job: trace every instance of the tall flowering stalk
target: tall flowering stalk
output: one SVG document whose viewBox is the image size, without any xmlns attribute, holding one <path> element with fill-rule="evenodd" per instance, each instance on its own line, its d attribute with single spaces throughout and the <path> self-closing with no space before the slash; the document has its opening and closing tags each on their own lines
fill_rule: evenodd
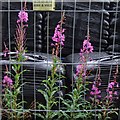
<svg viewBox="0 0 120 120">
<path fill-rule="evenodd" d="M 5 110 L 3 111 L 8 120 L 19 120 L 28 118 L 28 111 L 23 111 L 24 108 L 23 105 L 25 102 L 26 101 L 20 100 L 21 92 L 21 87 L 24 85 L 21 85 L 21 76 L 26 70 L 21 71 L 21 64 L 13 64 L 12 67 L 13 73 L 9 72 L 7 66 L 6 67 L 6 73 L 5 75 L 2 84 L 3 82 L 4 89 L 3 106 Z M 25 2 L 23 10 L 20 11 L 18 15 L 17 25 L 15 37 L 16 43 L 16 62 L 21 62 L 25 61 L 25 57 L 24 59 L 23 54 L 25 54 L 25 49 L 26 33 L 26 29 L 28 25 L 27 23 L 28 19 L 28 14 L 29 13 L 25 12 L 26 8 L 26 2 Z M 5 47 L 4 56 L 6 56 L 9 52 L 9 51 L 5 45 Z M 10 74 L 13 79 L 13 81 L 8 75 Z"/>
<path fill-rule="evenodd" d="M 87 71 L 87 60 L 89 56 L 88 55 L 93 52 L 93 47 L 90 42 L 90 38 L 89 34 L 88 34 L 86 39 L 83 41 L 83 45 L 81 50 L 80 48 L 80 61 L 81 63 L 77 66 L 76 71 L 75 79 L 75 83 L 72 91 L 67 95 L 68 99 L 62 99 L 62 101 L 65 107 L 63 108 L 66 109 L 66 112 L 63 112 L 64 117 L 68 120 L 72 120 L 83 119 L 87 120 L 88 119 L 92 119 L 90 113 L 91 115 L 91 112 L 81 111 L 78 110 L 84 110 L 91 109 L 91 107 L 90 103 L 86 100 L 85 99 L 86 92 L 88 91 L 87 87 L 88 83 L 86 80 L 88 74 Z"/>
<path fill-rule="evenodd" d="M 87 73 L 87 60 L 92 58 L 89 58 L 89 53 L 92 53 L 93 51 L 93 47 L 90 42 L 89 30 L 88 29 L 88 33 L 87 40 L 86 38 L 83 42 L 83 46 L 81 50 L 80 48 L 80 60 L 81 64 L 77 65 L 76 72 L 76 77 L 78 77 L 76 83 L 76 84 L 79 90 L 79 84 L 81 84 L 81 82 L 84 83 L 87 76 L 88 76 Z M 81 80 L 82 78 L 82 82 Z"/>
<path fill-rule="evenodd" d="M 118 99 L 118 94 L 117 90 L 119 86 L 118 82 L 115 80 L 117 80 L 118 70 L 118 66 L 117 64 L 116 69 L 114 76 L 114 80 L 111 81 L 108 85 L 107 89 L 106 90 L 106 94 L 108 94 L 104 97 L 100 96 L 102 95 L 102 91 L 98 88 L 101 86 L 100 71 L 100 66 L 99 69 L 98 78 L 93 82 L 92 87 L 90 92 L 92 103 L 92 108 L 97 109 L 103 109 L 103 111 L 101 112 L 97 111 L 96 116 L 95 114 L 96 119 L 103 119 L 101 120 L 111 119 L 111 114 L 113 114 L 117 116 L 119 114 L 114 109 L 115 105 L 114 107 L 114 101 Z M 112 111 L 108 110 L 112 108 Z"/>
<path fill-rule="evenodd" d="M 116 67 L 116 70 L 113 77 L 115 78 L 111 81 L 110 82 L 109 84 L 108 82 L 108 88 L 107 86 L 106 93 L 107 93 L 106 97 L 105 97 L 103 102 L 102 105 L 105 106 L 105 109 L 111 109 L 112 107 L 113 110 L 112 111 L 108 110 L 104 110 L 103 115 L 103 119 L 107 120 L 105 119 L 110 116 L 112 114 L 116 115 L 117 117 L 118 115 L 117 110 L 114 110 L 115 109 L 116 109 L 114 105 L 114 100 L 115 102 L 118 98 L 118 91 L 117 91 L 119 87 L 119 85 L 117 81 L 118 69 L 118 64 Z"/>
<path fill-rule="evenodd" d="M 100 65 L 98 69 L 98 74 L 96 80 L 95 78 L 95 82 L 94 80 L 92 86 L 90 93 L 93 106 L 95 106 L 100 103 L 101 97 L 101 90 L 99 88 L 101 85 L 100 70 Z"/>
<path fill-rule="evenodd" d="M 51 70 L 51 74 L 48 78 L 47 80 L 43 80 L 42 83 L 42 85 L 46 88 L 44 89 L 39 89 L 38 92 L 40 92 L 43 96 L 45 99 L 45 103 L 46 101 L 45 105 L 41 103 L 38 104 L 38 109 L 43 110 L 43 112 L 37 115 L 41 118 L 45 120 L 52 119 L 59 119 L 60 115 L 60 112 L 56 112 L 52 111 L 55 106 L 58 106 L 59 102 L 60 101 L 56 98 L 56 94 L 58 98 L 58 96 L 61 97 L 62 93 L 60 96 L 60 94 L 58 95 L 58 94 L 60 90 L 58 85 L 56 84 L 58 80 L 63 79 L 64 77 L 61 72 L 60 74 L 56 71 L 60 71 L 61 66 L 59 65 L 60 61 L 58 58 L 58 56 L 59 52 L 64 45 L 65 37 L 64 33 L 65 29 L 62 28 L 62 26 L 64 22 L 65 19 L 64 14 L 63 15 L 60 21 L 55 29 L 54 36 L 52 37 L 52 41 L 53 40 L 51 44 L 52 48 L 52 57 L 53 61 Z M 44 111 L 47 110 L 46 112 Z"/>
<path fill-rule="evenodd" d="M 51 46 L 53 47 L 52 51 L 52 55 L 54 55 L 58 56 L 60 48 L 64 46 L 65 38 L 65 33 L 64 35 L 65 29 L 63 27 L 64 21 L 65 23 L 65 19 L 64 12 L 60 21 L 59 21 L 56 27 L 54 32 L 54 36 L 52 37 L 52 41 Z"/>
<path fill-rule="evenodd" d="M 23 56 L 24 53 L 25 55 L 26 50 L 25 46 L 26 38 L 26 29 L 28 26 L 27 21 L 28 23 L 28 13 L 24 10 L 26 10 L 26 3 L 25 1 L 23 10 L 21 10 L 18 14 L 18 18 L 17 23 L 16 27 L 17 25 L 15 37 L 16 43 L 16 54 L 17 52 L 16 57 L 17 58 L 16 61 L 18 62 L 22 62 L 26 60 Z M 21 64 L 14 64 L 13 67 L 12 67 L 15 73 L 15 86 L 17 89 L 17 85 L 18 87 L 20 83 L 20 77 L 23 72 L 25 71 L 27 70 L 25 70 L 21 72 Z"/>
<path fill-rule="evenodd" d="M 88 27 L 88 32 L 87 39 L 84 40 L 83 43 L 82 49 L 80 49 L 80 60 L 81 64 L 78 65 L 76 71 L 76 77 L 77 75 L 78 79 L 82 79 L 81 83 L 82 82 L 84 82 L 85 78 L 86 80 L 87 74 L 87 59 L 89 59 L 88 55 L 90 55 L 88 54 L 93 52 L 93 47 L 90 42 L 89 28 Z"/>
<path fill-rule="evenodd" d="M 26 36 L 26 29 L 28 26 L 27 21 L 28 23 L 28 13 L 26 12 L 25 11 L 26 8 L 24 8 L 24 9 L 20 11 L 18 15 L 17 26 L 15 38 L 16 40 L 16 49 L 18 52 L 19 53 L 24 53 L 25 52 L 25 48 Z"/>
<path fill-rule="evenodd" d="M 109 83 L 107 89 L 106 90 L 107 94 L 106 98 L 110 101 L 112 102 L 114 100 L 118 99 L 118 94 L 117 90 L 119 87 L 119 85 L 116 79 L 117 79 L 118 71 L 118 64 L 116 67 L 116 71 L 114 75 L 114 80 Z"/>
</svg>

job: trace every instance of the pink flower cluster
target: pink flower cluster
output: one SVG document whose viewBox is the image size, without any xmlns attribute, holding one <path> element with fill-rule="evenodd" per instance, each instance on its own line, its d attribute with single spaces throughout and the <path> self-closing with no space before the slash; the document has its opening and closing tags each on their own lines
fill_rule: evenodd
<svg viewBox="0 0 120 120">
<path fill-rule="evenodd" d="M 23 10 L 21 10 L 18 15 L 19 19 L 18 18 L 17 23 L 23 22 L 27 22 L 28 20 L 28 13 Z"/>
<path fill-rule="evenodd" d="M 76 72 L 76 76 L 82 75 L 81 76 L 81 77 L 85 77 L 86 75 L 86 66 L 85 68 L 84 64 L 79 64 L 78 66 L 77 64 Z"/>
<path fill-rule="evenodd" d="M 55 29 L 54 36 L 52 37 L 53 43 L 52 42 L 51 46 L 56 46 L 56 44 L 62 44 L 60 45 L 64 46 L 65 36 L 64 34 L 65 30 L 66 29 L 62 29 L 59 23 Z"/>
<path fill-rule="evenodd" d="M 90 94 L 92 96 L 96 97 L 97 99 L 101 98 L 101 91 L 97 88 L 102 84 L 100 83 L 97 85 L 95 81 L 92 86 L 92 88 Z"/>
<path fill-rule="evenodd" d="M 9 87 L 11 87 L 13 84 L 13 82 L 11 78 L 6 75 L 5 77 L 4 75 L 4 78 L 2 82 L 4 87 L 5 86 L 7 85 Z"/>
<path fill-rule="evenodd" d="M 85 62 L 86 64 L 86 61 L 87 57 L 86 59 L 85 54 L 88 54 L 93 52 L 93 46 L 91 45 L 89 37 L 88 36 L 86 41 L 86 38 L 83 42 L 83 47 L 80 51 L 80 56 L 81 58 L 80 59 L 83 64 L 78 65 L 76 70 L 76 74 L 77 76 L 81 74 L 83 78 L 84 77 L 86 76 L 87 69 L 86 66 Z"/>
<path fill-rule="evenodd" d="M 114 89 L 119 87 L 119 86 L 117 82 L 115 80 L 114 82 L 110 82 L 108 85 L 107 91 L 106 89 L 107 94 L 106 98 L 108 98 L 110 100 L 117 99 L 117 95 L 118 95 L 117 91 Z"/>
<path fill-rule="evenodd" d="M 20 52 L 25 52 L 24 49 L 25 49 L 26 35 L 26 27 L 28 27 L 27 20 L 28 22 L 28 13 L 24 11 L 26 10 L 24 9 L 22 10 L 18 13 L 18 15 L 17 26 L 15 38 L 16 40 L 16 50 Z"/>
<path fill-rule="evenodd" d="M 83 53 L 88 53 L 86 54 L 94 52 L 93 51 L 93 47 L 90 42 L 90 41 L 89 37 L 86 41 L 86 38 L 83 42 L 83 49 L 80 50 L 80 54 L 82 57 Z"/>
</svg>

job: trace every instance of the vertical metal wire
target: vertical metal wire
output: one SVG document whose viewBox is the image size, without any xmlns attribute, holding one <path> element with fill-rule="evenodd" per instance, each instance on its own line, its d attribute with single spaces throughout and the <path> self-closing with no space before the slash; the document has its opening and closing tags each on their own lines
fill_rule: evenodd
<svg viewBox="0 0 120 120">
<path fill-rule="evenodd" d="M 10 0 L 8 0 L 8 19 L 7 17 L 8 21 L 8 33 L 9 45 L 9 49 L 11 52 L 11 34 L 10 36 L 11 31 L 10 28 L 11 30 L 10 26 L 11 28 L 10 24 L 11 20 L 10 22 L 10 14 L 11 16 L 10 9 Z M 11 73 L 11 62 L 10 60 L 10 62 L 9 66 L 9 70 Z M 11 57 L 10 55 L 9 57 L 9 61 L 10 59 L 11 60 Z M 13 120 L 13 113 L 12 115 L 12 120 Z M 12 103 L 11 105 L 11 110 L 12 108 Z M 12 102 L 12 97 L 11 100 Z"/>
<path fill-rule="evenodd" d="M 89 36 L 90 35 L 89 30 L 90 32 L 90 18 L 91 12 L 90 14 L 91 6 L 91 0 L 89 0 L 89 11 L 88 9 L 89 13 L 88 11 L 88 17 L 87 30 L 87 40 Z M 86 81 L 85 79 L 84 90 L 86 89 L 85 83 L 86 85 Z M 84 93 L 84 100 L 86 100 L 85 95 L 86 97 L 85 91 Z"/>
<path fill-rule="evenodd" d="M 75 0 L 74 5 L 74 14 L 73 25 L 73 29 L 72 33 L 73 33 L 72 46 L 72 90 L 73 92 L 74 82 L 74 77 L 73 79 L 74 71 L 74 65 L 73 67 L 74 63 L 73 65 L 74 61 L 74 51 L 75 37 L 75 30 L 76 16 L 76 0 Z"/>
<path fill-rule="evenodd" d="M 48 64 L 49 56 L 49 25 L 50 27 L 49 23 L 50 25 L 49 21 L 50 23 L 49 18 L 50 20 L 49 15 L 50 17 L 49 12 L 47 12 L 47 27 L 46 25 L 47 29 L 47 59 L 48 57 L 47 64 L 46 75 L 46 79 L 48 79 L 48 68 L 49 62 Z"/>
<path fill-rule="evenodd" d="M 2 12 L 0 12 L 0 52 L 2 52 Z M 0 101 L 3 101 L 2 100 L 2 65 L 0 65 L 0 84 L 1 82 L 0 89 Z M 2 110 L 2 105 L 1 104 L 3 103 L 0 102 L 0 120 L 2 119 L 2 111 L 1 108 Z M 2 1 L 0 1 L 0 10 L 2 10 Z M 0 57 L 0 60 L 2 60 L 2 57 Z"/>
<path fill-rule="evenodd" d="M 61 0 L 61 18 L 62 20 L 63 10 L 63 2 L 65 1 Z M 60 43 L 60 61 L 62 56 L 62 55 L 61 51 L 62 47 Z"/>
<path fill-rule="evenodd" d="M 35 70 L 36 72 L 35 65 L 35 60 L 34 63 L 34 102 L 35 100 L 34 105 L 35 112 L 33 113 L 35 113 L 34 118 L 36 120 L 36 81 L 35 78 L 36 74 Z M 34 54 L 36 54 L 36 12 L 34 10 Z"/>
<path fill-rule="evenodd" d="M 48 64 L 49 60 L 49 25 L 50 27 L 49 22 L 49 18 L 50 20 L 49 15 L 50 17 L 49 12 L 47 12 L 47 55 L 48 59 L 47 57 L 47 63 L 46 76 L 46 81 L 48 78 L 48 68 L 49 62 Z M 46 111 L 48 115 L 48 103 L 46 103 L 47 105 L 47 110 Z"/>
<path fill-rule="evenodd" d="M 101 17 L 100 30 L 100 35 L 99 48 L 99 56 L 100 58 L 101 48 L 102 37 L 103 29 L 103 19 L 104 5 L 104 0 L 102 3 L 102 10 Z M 98 75 L 100 71 L 101 70 L 99 60 L 98 62 L 98 66 L 95 77 L 95 82 L 96 82 Z M 97 111 L 96 110 L 97 106 L 95 102 L 95 120 L 98 119 L 96 117 L 96 113 Z M 95 99 L 96 99 L 96 98 L 95 97 Z"/>
<path fill-rule="evenodd" d="M 63 10 L 63 0 L 61 2 L 61 20 L 62 18 L 64 13 L 62 12 Z M 60 82 L 61 78 L 60 80 L 61 72 L 60 70 L 59 73 L 59 83 L 58 81 L 59 85 L 59 92 L 61 92 Z M 60 45 L 60 54 L 59 52 L 60 56 L 60 61 L 62 61 L 62 52 L 61 54 L 62 50 L 61 52 L 62 48 L 61 43 Z M 59 100 L 59 111 L 61 107 L 60 102 L 60 98 Z M 61 95 L 61 93 L 59 93 L 59 98 Z M 62 27 L 63 27 L 63 26 L 62 25 Z M 61 41 L 62 41 L 62 40 L 61 39 Z M 61 68 L 61 65 L 60 66 Z M 62 80 L 62 82 L 63 82 L 63 81 Z"/>
<path fill-rule="evenodd" d="M 10 0 L 8 0 L 8 30 L 9 42 L 9 49 L 11 52 L 11 38 L 10 31 L 11 33 L 10 29 L 11 25 L 10 27 Z"/>
<path fill-rule="evenodd" d="M 102 38 L 103 28 L 103 18 L 104 6 L 104 1 L 102 4 L 102 12 L 101 17 L 100 30 L 100 36 L 99 49 L 99 55 L 100 57 L 101 49 Z"/>
<path fill-rule="evenodd" d="M 117 23 L 118 11 L 118 2 L 120 1 L 117 0 L 116 3 L 116 10 L 115 14 L 116 12 L 115 16 L 115 20 L 114 31 L 113 44 L 112 52 L 114 53 L 115 45 L 115 41 L 116 29 Z"/>
</svg>

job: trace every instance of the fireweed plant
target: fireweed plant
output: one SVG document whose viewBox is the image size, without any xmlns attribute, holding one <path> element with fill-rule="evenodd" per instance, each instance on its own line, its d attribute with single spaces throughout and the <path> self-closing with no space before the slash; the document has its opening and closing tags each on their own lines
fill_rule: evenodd
<svg viewBox="0 0 120 120">
<path fill-rule="evenodd" d="M 45 104 L 39 103 L 38 104 L 38 109 L 39 109 L 44 112 L 42 112 L 38 114 L 37 115 L 42 119 L 46 120 L 50 119 L 51 120 L 55 119 L 56 120 L 56 118 L 59 119 L 59 116 L 60 112 L 56 111 L 54 111 L 54 107 L 57 107 L 59 103 L 59 100 L 58 100 L 60 96 L 59 91 L 60 93 L 60 89 L 58 85 L 56 84 L 58 80 L 62 79 L 65 77 L 61 74 L 59 74 L 60 67 L 61 67 L 63 66 L 59 65 L 60 61 L 58 58 L 59 53 L 62 47 L 64 46 L 65 36 L 64 34 L 65 30 L 62 26 L 63 26 L 65 19 L 64 12 L 60 21 L 59 21 L 56 27 L 54 32 L 54 36 L 52 38 L 52 44 L 51 42 L 52 50 L 52 56 L 53 62 L 52 64 L 51 75 L 47 77 L 49 78 L 47 80 L 43 80 L 41 84 L 44 86 L 44 90 L 40 89 L 37 91 L 39 92 L 43 95 L 45 100 Z"/>
<path fill-rule="evenodd" d="M 20 99 L 20 97 L 22 92 L 21 89 L 24 84 L 21 84 L 21 76 L 26 70 L 21 71 L 21 64 L 18 63 L 26 60 L 27 59 L 22 56 L 24 55 L 26 51 L 25 47 L 26 35 L 26 29 L 28 26 L 27 21 L 28 23 L 28 13 L 24 10 L 26 10 L 26 2 L 25 2 L 23 10 L 20 11 L 18 15 L 17 25 L 15 37 L 16 42 L 16 46 L 15 51 L 16 49 L 15 56 L 15 60 L 11 59 L 11 62 L 16 62 L 19 64 L 13 64 L 12 67 L 12 72 L 14 73 L 9 72 L 7 65 L 6 64 L 6 69 L 4 77 L 2 82 L 3 86 L 3 117 L 5 117 L 10 120 L 18 120 L 25 119 L 29 117 L 29 115 L 28 111 L 23 111 L 23 104 L 26 102 Z M 3 51 L 4 55 L 4 57 L 9 54 L 10 56 L 10 52 L 6 46 L 5 45 L 5 50 Z"/>
<path fill-rule="evenodd" d="M 117 91 L 119 87 L 119 85 L 117 81 L 118 69 L 118 64 L 116 67 L 116 70 L 113 77 L 114 79 L 109 82 L 108 85 L 107 89 L 106 90 L 106 96 L 104 97 L 101 96 L 102 92 L 99 88 L 101 85 L 101 81 L 102 83 L 100 76 L 100 66 L 99 69 L 98 77 L 93 83 L 92 88 L 90 94 L 92 97 L 91 96 L 92 104 L 92 108 L 95 109 L 104 109 L 101 111 L 96 111 L 98 112 L 93 115 L 99 120 L 108 120 L 119 119 L 117 118 L 118 116 L 118 111 L 117 113 L 118 108 L 116 108 L 114 103 L 118 98 L 118 91 Z"/>
<path fill-rule="evenodd" d="M 102 79 L 101 81 L 100 74 L 100 68 L 99 66 L 99 70 L 97 78 L 93 81 L 91 90 L 90 91 L 90 98 L 91 102 L 90 103 L 87 97 L 86 97 L 89 90 L 88 87 L 90 82 L 87 81 L 87 78 L 90 73 L 91 72 L 87 70 L 87 60 L 91 60 L 93 59 L 89 58 L 89 54 L 93 52 L 93 47 L 90 41 L 89 31 L 86 38 L 83 42 L 83 46 L 81 50 L 80 51 L 80 63 L 81 64 L 77 65 L 73 89 L 70 93 L 68 93 L 66 99 L 61 96 L 57 94 L 61 91 L 60 90 L 59 86 L 57 85 L 57 81 L 64 78 L 64 76 L 58 71 L 61 69 L 61 65 L 58 63 L 62 63 L 61 62 L 58 58 L 60 52 L 64 46 L 65 36 L 65 30 L 63 27 L 64 21 L 65 23 L 65 19 L 64 12 L 61 19 L 58 23 L 55 29 L 51 44 L 52 48 L 52 55 L 53 61 L 52 65 L 51 74 L 47 79 L 42 81 L 41 86 L 45 86 L 38 90 L 43 96 L 45 100 L 45 104 L 43 103 L 37 103 L 37 109 L 41 110 L 39 111 L 41 112 L 35 114 L 43 120 L 57 120 L 61 119 L 68 120 L 91 120 L 95 118 L 97 120 L 109 120 L 112 118 L 111 115 L 115 114 L 113 115 L 118 116 L 117 109 L 114 105 L 114 101 L 118 99 L 118 94 L 117 89 L 119 85 L 117 81 L 118 68 L 118 64 L 116 67 L 116 70 L 114 75 L 114 79 L 110 81 L 106 90 L 106 95 L 102 100 L 102 92 L 99 88 L 101 85 Z M 26 30 L 28 26 L 27 21 L 28 23 L 28 14 L 26 11 L 26 2 L 25 2 L 23 10 L 20 11 L 18 15 L 17 25 L 15 37 L 16 42 L 16 46 L 15 51 L 16 49 L 15 59 L 10 61 L 15 62 L 19 64 L 14 64 L 12 65 L 12 69 L 13 73 L 9 72 L 7 64 L 6 66 L 5 64 L 6 70 L 4 73 L 3 82 L 2 80 L 3 90 L 3 101 L 2 105 L 3 109 L 3 117 L 7 118 L 9 120 L 13 120 L 30 119 L 31 115 L 30 117 L 29 111 L 25 111 L 23 105 L 26 101 L 21 101 L 20 98 L 22 92 L 21 89 L 24 84 L 21 84 L 21 75 L 28 70 L 25 70 L 21 71 L 21 69 L 22 65 L 18 62 L 23 62 L 27 59 L 23 56 L 26 52 L 25 44 L 26 40 Z M 10 56 L 10 51 L 4 43 L 5 49 L 3 52 L 4 53 L 4 57 L 9 56 Z M 60 106 L 62 110 L 54 110 L 54 108 L 58 108 L 59 102 L 61 102 L 62 106 Z M 100 109 L 103 111 L 92 112 L 88 110 L 94 109 Z"/>
<path fill-rule="evenodd" d="M 91 112 L 83 111 L 86 110 L 90 110 L 91 108 L 91 107 L 90 103 L 86 100 L 85 101 L 86 92 L 88 91 L 87 86 L 90 83 L 86 81 L 87 77 L 89 73 L 87 73 L 87 59 L 92 59 L 90 58 L 89 57 L 89 53 L 92 53 L 93 51 L 93 47 L 90 42 L 90 37 L 89 35 L 86 37 L 88 38 L 83 41 L 83 47 L 80 51 L 80 64 L 78 65 L 77 66 L 75 78 L 74 86 L 72 91 L 68 94 L 67 93 L 68 99 L 62 99 L 63 105 L 64 103 L 64 108 L 62 108 L 66 110 L 66 112 L 62 112 L 64 116 L 64 119 L 73 120 L 73 119 L 76 120 L 85 120 L 89 119 L 88 120 L 92 119 L 90 113 L 91 115 Z"/>
</svg>

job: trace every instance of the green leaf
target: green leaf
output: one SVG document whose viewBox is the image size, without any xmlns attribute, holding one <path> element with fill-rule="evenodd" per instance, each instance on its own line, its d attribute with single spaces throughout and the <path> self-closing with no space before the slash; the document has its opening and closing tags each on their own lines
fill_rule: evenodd
<svg viewBox="0 0 120 120">
<path fill-rule="evenodd" d="M 59 89 L 58 85 L 57 87 L 54 87 L 51 89 L 57 92 Z"/>
<path fill-rule="evenodd" d="M 17 72 L 17 66 L 15 64 L 13 67 L 12 65 L 12 69 L 16 74 Z"/>
<path fill-rule="evenodd" d="M 20 108 L 18 107 L 22 106 L 22 104 L 28 103 L 25 101 L 20 101 L 22 102 L 17 103 L 17 108 Z"/>
<path fill-rule="evenodd" d="M 99 112 L 98 115 L 98 120 L 102 120 L 102 116 Z"/>
<path fill-rule="evenodd" d="M 43 85 L 45 86 L 45 91 L 50 90 L 48 85 L 44 83 Z"/>
<path fill-rule="evenodd" d="M 73 100 L 74 100 L 73 95 L 69 94 L 66 95 L 68 96 Z"/>
<path fill-rule="evenodd" d="M 20 71 L 21 65 L 19 63 L 17 66 L 17 71 Z M 19 62 L 21 62 L 20 60 Z"/>
<path fill-rule="evenodd" d="M 15 76 L 15 80 L 19 80 L 20 76 L 21 75 L 17 74 Z"/>
<path fill-rule="evenodd" d="M 41 114 L 38 114 L 39 117 L 43 119 L 46 117 Z"/>
<path fill-rule="evenodd" d="M 9 96 L 11 96 L 12 98 L 13 94 L 12 91 L 11 91 L 8 89 L 5 90 L 8 92 Z"/>
<path fill-rule="evenodd" d="M 111 111 L 107 113 L 108 117 L 110 114 L 116 114 L 118 117 L 118 112 L 114 111 Z"/>
<path fill-rule="evenodd" d="M 59 118 L 65 116 L 63 117 L 69 119 L 71 117 L 64 111 L 60 110 L 61 114 L 61 116 L 59 116 Z"/>
<path fill-rule="evenodd" d="M 21 75 L 25 72 L 29 72 L 31 70 L 24 70 L 20 72 L 19 75 Z"/>
<path fill-rule="evenodd" d="M 16 88 L 16 90 L 14 92 L 15 97 L 16 96 L 21 93 L 20 89 L 22 88 L 20 87 Z"/>
<path fill-rule="evenodd" d="M 42 107 L 44 111 L 45 110 L 47 109 L 46 106 L 45 106 L 41 104 L 39 104 L 38 107 L 41 111 L 41 109 Z"/>
<path fill-rule="evenodd" d="M 50 107 L 52 108 L 54 105 L 57 105 L 58 101 L 54 102 L 56 101 L 53 100 Z"/>
<path fill-rule="evenodd" d="M 86 116 L 85 113 L 82 113 L 81 112 L 77 113 L 77 114 L 74 118 L 78 119 L 79 118 L 85 119 Z"/>
<path fill-rule="evenodd" d="M 7 108 L 5 107 L 10 108 L 12 107 L 11 103 L 13 102 L 9 100 L 11 99 L 8 99 L 8 101 L 5 101 L 6 103 L 4 107 Z"/>
<path fill-rule="evenodd" d="M 11 72 L 7 71 L 5 73 L 10 75 L 14 77 L 14 76 Z"/>
<path fill-rule="evenodd" d="M 41 90 L 38 90 L 38 92 L 40 92 L 44 97 L 46 101 L 47 103 L 48 101 L 48 96 L 45 91 Z"/>
<path fill-rule="evenodd" d="M 105 120 L 111 120 L 111 117 L 106 117 Z"/>
<path fill-rule="evenodd" d="M 51 94 L 52 98 L 54 95 L 57 91 L 52 91 Z"/>
<path fill-rule="evenodd" d="M 67 109 L 70 108 L 71 108 L 71 104 L 69 104 L 65 101 L 62 101 L 63 104 L 66 105 Z"/>
<path fill-rule="evenodd" d="M 49 78 L 48 80 L 44 80 L 41 82 L 45 83 L 48 83 L 49 82 Z"/>
<path fill-rule="evenodd" d="M 23 83 L 19 86 L 20 88 L 26 84 L 28 83 L 26 82 Z"/>
<path fill-rule="evenodd" d="M 51 120 L 52 119 L 59 114 L 57 113 L 59 112 L 54 111 L 56 112 L 52 112 L 50 116 Z"/>
</svg>

